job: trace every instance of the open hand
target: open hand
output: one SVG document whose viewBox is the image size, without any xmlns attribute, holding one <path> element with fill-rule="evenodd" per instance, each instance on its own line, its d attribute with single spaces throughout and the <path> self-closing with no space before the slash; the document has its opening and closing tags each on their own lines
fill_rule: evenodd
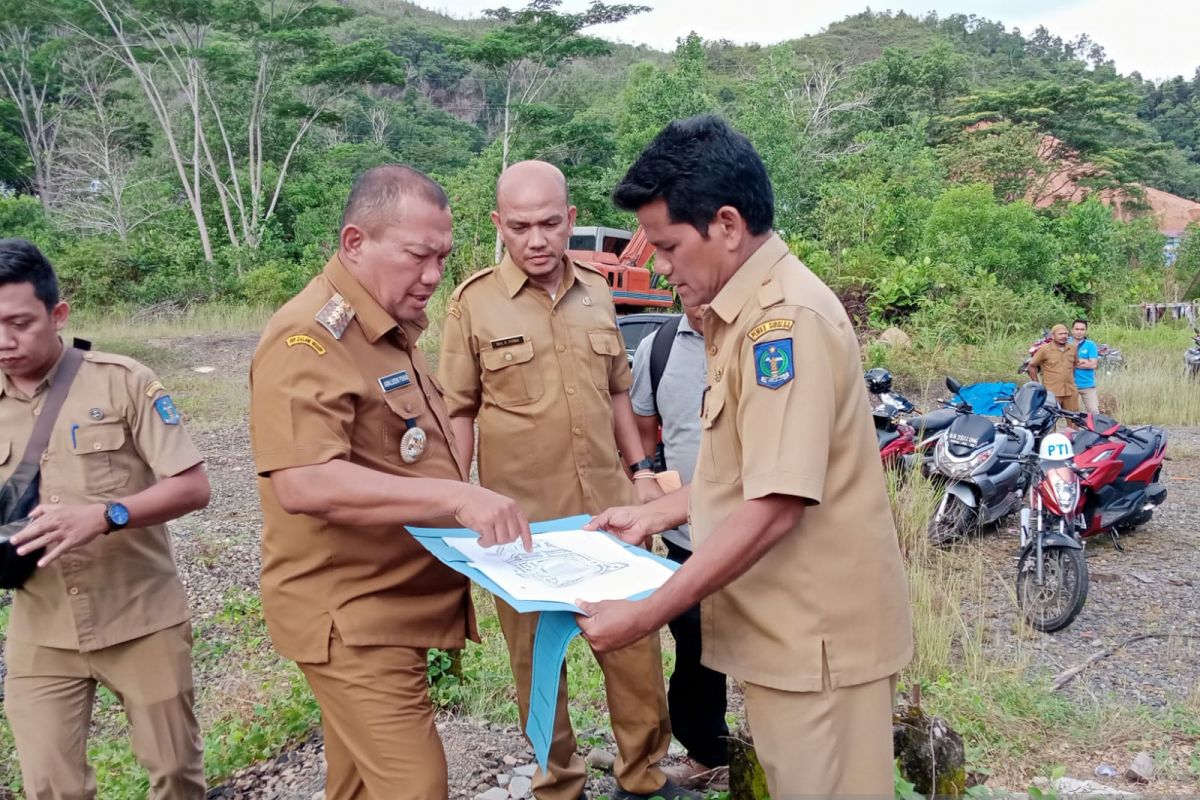
<svg viewBox="0 0 1200 800">
<path fill-rule="evenodd" d="M 646 539 L 659 531 L 653 528 L 650 515 L 640 506 L 620 506 L 604 510 L 585 525 L 583 530 L 603 530 L 630 544 L 641 545 Z"/>
</svg>

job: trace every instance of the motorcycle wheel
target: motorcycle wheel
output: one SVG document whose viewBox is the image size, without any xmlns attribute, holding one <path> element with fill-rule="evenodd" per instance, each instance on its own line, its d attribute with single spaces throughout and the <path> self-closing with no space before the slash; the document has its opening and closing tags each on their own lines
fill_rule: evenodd
<svg viewBox="0 0 1200 800">
<path fill-rule="evenodd" d="M 1087 599 L 1089 580 L 1086 559 L 1082 550 L 1067 547 L 1053 546 L 1044 549 L 1042 553 L 1044 582 L 1040 587 L 1037 583 L 1036 549 L 1030 548 L 1019 560 L 1016 587 L 1018 604 L 1030 625 L 1041 632 L 1052 633 L 1068 627 L 1083 609 Z"/>
<path fill-rule="evenodd" d="M 947 499 L 946 507 L 940 519 L 936 514 L 929 520 L 928 533 L 931 544 L 938 546 L 946 545 L 965 538 L 978 524 L 978 517 L 977 510 L 967 505 L 958 497 L 951 494 Z"/>
</svg>

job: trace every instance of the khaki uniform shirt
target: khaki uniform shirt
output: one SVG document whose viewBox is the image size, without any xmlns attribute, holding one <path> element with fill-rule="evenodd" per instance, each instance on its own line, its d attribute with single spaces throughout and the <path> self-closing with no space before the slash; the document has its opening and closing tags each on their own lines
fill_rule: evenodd
<svg viewBox="0 0 1200 800">
<path fill-rule="evenodd" d="M 838 298 L 795 257 L 780 238 L 772 237 L 743 265 L 713 301 L 705 318 L 709 378 L 701 413 L 703 433 L 691 498 L 692 534 L 697 550 L 743 502 L 776 494 L 804 498 L 809 504 L 796 527 L 742 576 L 704 601 L 702 608 L 703 664 L 745 681 L 785 691 L 821 691 L 823 651 L 833 688 L 856 685 L 896 674 L 912 657 L 912 636 L 907 584 L 863 382 L 857 339 Z"/>
<path fill-rule="evenodd" d="M 501 264 L 472 276 L 454 291 L 446 319 L 438 369 L 451 415 L 476 417 L 479 429 L 479 477 L 482 485 L 517 500 L 532 521 L 597 512 L 609 506 L 633 502 L 634 492 L 617 453 L 611 394 L 629 390 L 633 380 L 616 322 L 614 305 L 604 276 L 570 260 L 555 299 L 529 281 L 508 255 Z"/>
<path fill-rule="evenodd" d="M 264 516 L 262 586 L 264 614 L 275 646 L 284 656 L 303 663 L 327 663 L 331 629 L 335 624 L 345 645 L 462 648 L 466 636 L 476 637 L 467 579 L 439 562 L 400 525 L 354 527 L 285 512 L 276 499 L 267 476 L 273 471 L 342 459 L 395 476 L 464 480 L 466 473 L 452 451 L 448 418 L 439 390 L 416 343 L 426 323 L 399 325 L 353 278 L 335 255 L 303 291 L 274 315 L 261 339 L 251 366 L 251 437 Z M 410 419 L 427 434 L 425 451 L 413 464 L 403 461 L 400 444 Z M 432 525 L 454 525 L 452 520 L 433 520 Z"/>
<path fill-rule="evenodd" d="M 142 491 L 161 480 L 181 473 L 203 462 L 170 401 L 162 386 L 151 370 L 131 358 L 99 352 L 87 352 L 54 426 L 41 466 L 40 504 L 80 505 L 119 500 Z M 37 569 L 21 589 L 16 591 L 7 636 L 14 640 L 48 647 L 89 652 L 134 639 L 183 623 L 189 619 L 187 597 L 176 570 L 171 543 L 164 524 L 143 528 L 118 530 L 64 554 L 47 567 Z M 7 480 L 19 464 L 57 366 L 29 398 L 0 374 L 0 480 Z"/>
<path fill-rule="evenodd" d="M 1078 360 L 1076 345 L 1069 344 L 1061 348 L 1052 341 L 1039 348 L 1030 362 L 1030 367 L 1040 370 L 1039 374 L 1048 391 L 1058 397 L 1068 397 L 1078 393 L 1074 378 L 1074 371 Z"/>
</svg>

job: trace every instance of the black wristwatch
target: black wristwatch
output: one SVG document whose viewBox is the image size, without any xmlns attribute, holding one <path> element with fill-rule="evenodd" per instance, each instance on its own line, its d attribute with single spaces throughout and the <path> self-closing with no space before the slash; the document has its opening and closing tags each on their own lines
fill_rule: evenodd
<svg viewBox="0 0 1200 800">
<path fill-rule="evenodd" d="M 122 503 L 116 502 L 110 502 L 106 504 L 105 519 L 108 525 L 108 529 L 105 534 L 125 528 L 129 524 L 130 516 L 128 509 Z"/>
<path fill-rule="evenodd" d="M 639 461 L 628 465 L 631 472 L 636 473 L 642 470 L 653 470 L 654 466 L 654 462 L 651 458 L 647 457 Z"/>
</svg>

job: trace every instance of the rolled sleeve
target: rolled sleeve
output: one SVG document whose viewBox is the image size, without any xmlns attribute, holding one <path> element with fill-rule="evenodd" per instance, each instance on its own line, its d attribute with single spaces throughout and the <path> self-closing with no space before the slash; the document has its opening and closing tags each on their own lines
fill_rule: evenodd
<svg viewBox="0 0 1200 800">
<path fill-rule="evenodd" d="M 650 370 L 650 354 L 656 333 L 642 339 L 635 352 L 631 373 L 632 379 L 630 394 L 631 403 L 635 414 L 646 417 L 657 416 L 658 412 L 655 398 L 653 394 Z"/>
<path fill-rule="evenodd" d="M 776 494 L 798 497 L 813 503 L 822 502 L 836 415 L 835 385 L 830 354 L 840 345 L 834 332 L 825 321 L 808 309 L 775 307 L 764 313 L 761 321 L 792 318 L 794 325 L 790 331 L 773 331 L 757 341 L 744 339 L 740 359 L 741 375 L 737 425 L 742 434 L 743 496 L 746 501 Z M 759 383 L 756 349 L 772 342 L 789 342 L 792 350 L 792 378 L 774 388 Z"/>
<path fill-rule="evenodd" d="M 322 464 L 338 458 L 349 459 L 351 452 L 351 432 L 355 415 L 357 392 L 353 379 L 357 372 L 345 359 L 342 348 L 331 347 L 326 354 L 319 354 L 306 347 L 287 348 L 281 336 L 277 341 L 264 342 L 251 367 L 251 440 L 257 474 L 265 476 L 277 470 Z"/>
<path fill-rule="evenodd" d="M 477 350 L 472 344 L 469 312 L 464 303 L 456 302 L 451 304 L 445 319 L 438 365 L 438 378 L 442 386 L 449 417 L 475 417 L 480 407 L 482 394 L 482 382 Z"/>
<path fill-rule="evenodd" d="M 128 422 L 133 440 L 138 453 L 159 480 L 177 475 L 203 462 L 203 458 L 176 413 L 175 422 L 170 422 L 169 414 L 164 418 L 155 405 L 160 399 L 167 396 L 162 384 L 150 369 L 139 365 L 139 368 L 130 372 L 127 386 L 131 403 L 131 411 Z"/>
</svg>

